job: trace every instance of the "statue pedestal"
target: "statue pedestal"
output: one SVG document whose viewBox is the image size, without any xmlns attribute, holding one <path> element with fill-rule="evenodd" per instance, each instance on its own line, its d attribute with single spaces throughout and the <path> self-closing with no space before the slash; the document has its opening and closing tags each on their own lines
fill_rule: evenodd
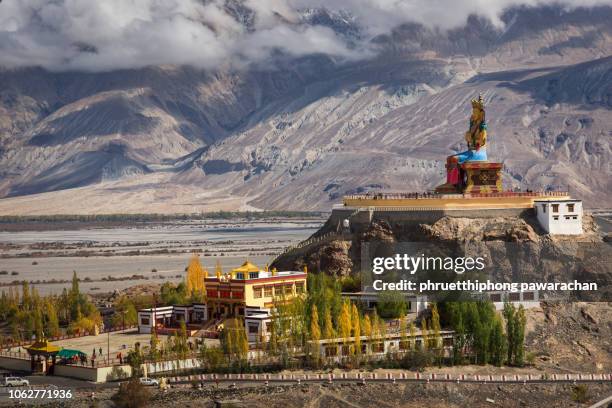
<svg viewBox="0 0 612 408">
<path fill-rule="evenodd" d="M 466 184 L 462 192 L 465 193 L 489 193 L 502 192 L 502 181 L 501 170 L 503 167 L 503 163 L 481 162 L 465 162 L 459 166 L 465 174 L 465 178 Z"/>
</svg>

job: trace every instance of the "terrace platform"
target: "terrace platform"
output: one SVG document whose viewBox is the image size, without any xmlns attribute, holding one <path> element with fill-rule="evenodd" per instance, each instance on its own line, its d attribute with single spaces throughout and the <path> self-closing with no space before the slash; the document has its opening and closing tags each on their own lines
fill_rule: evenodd
<svg viewBox="0 0 612 408">
<path fill-rule="evenodd" d="M 346 208 L 363 209 L 370 208 L 376 210 L 386 209 L 407 210 L 461 210 L 486 209 L 532 209 L 535 201 L 550 201 L 571 198 L 567 191 L 548 191 L 546 192 L 503 192 L 481 193 L 451 193 L 447 194 L 431 192 L 427 193 L 391 193 L 348 195 L 343 198 L 343 205 L 336 208 Z"/>
</svg>

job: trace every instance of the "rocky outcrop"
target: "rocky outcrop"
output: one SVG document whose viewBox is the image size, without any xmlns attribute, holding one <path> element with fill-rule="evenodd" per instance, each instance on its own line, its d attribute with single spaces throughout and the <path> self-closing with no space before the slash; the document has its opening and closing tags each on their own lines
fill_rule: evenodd
<svg viewBox="0 0 612 408">
<path fill-rule="evenodd" d="M 371 258 L 393 256 L 397 253 L 407 253 L 412 256 L 425 252 L 429 256 L 462 256 L 483 257 L 486 265 L 484 272 L 491 280 L 499 282 L 570 282 L 575 279 L 581 282 L 595 282 L 600 286 L 597 292 L 580 292 L 581 299 L 600 300 L 612 298 L 612 272 L 609 264 L 604 261 L 610 254 L 610 246 L 604 242 L 591 215 L 584 215 L 585 233 L 580 236 L 551 236 L 543 232 L 532 215 L 518 217 L 468 218 L 445 216 L 431 223 L 419 222 L 414 220 L 390 222 L 374 218 L 363 232 L 343 234 L 345 238 L 309 246 L 306 251 L 295 253 L 289 251 L 278 258 L 275 265 L 296 267 L 308 265 L 310 270 L 335 275 L 358 274 L 371 269 Z M 332 228 L 328 222 L 322 230 Z"/>
<path fill-rule="evenodd" d="M 587 303 L 581 302 L 574 303 L 560 302 L 544 302 L 541 308 L 527 310 L 528 319 L 526 345 L 527 351 L 535 354 L 535 364 L 547 369 L 552 368 L 561 369 L 571 372 L 608 372 L 612 367 L 612 360 L 610 356 L 612 352 L 612 315 L 610 311 L 612 304 L 608 302 Z"/>
</svg>

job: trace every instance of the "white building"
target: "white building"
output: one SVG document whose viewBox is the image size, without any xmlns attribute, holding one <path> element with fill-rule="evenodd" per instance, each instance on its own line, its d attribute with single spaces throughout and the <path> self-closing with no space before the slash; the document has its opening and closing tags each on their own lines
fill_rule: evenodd
<svg viewBox="0 0 612 408">
<path fill-rule="evenodd" d="M 360 336 L 361 355 L 377 358 L 383 358 L 386 353 L 402 353 L 414 348 L 419 350 L 423 349 L 423 338 L 421 330 L 417 330 L 414 337 L 411 337 L 409 333 L 405 336 L 407 341 L 403 341 L 402 334 L 398 332 L 394 333 L 388 333 L 383 336 Z M 355 346 L 356 337 L 350 337 L 346 339 L 342 338 L 323 339 L 316 342 L 308 341 L 311 347 L 316 343 L 319 349 L 319 355 L 328 360 L 342 361 L 342 359 L 350 356 L 350 348 Z M 443 351 L 443 356 L 447 357 L 451 355 L 454 338 L 454 331 L 446 330 L 440 330 L 440 336 L 442 341 L 440 345 Z M 428 339 L 432 339 L 431 332 Z"/>
<path fill-rule="evenodd" d="M 497 311 L 503 310 L 505 302 L 509 302 L 518 308 L 521 304 L 526 309 L 537 307 L 540 305 L 539 294 L 537 291 L 523 291 L 513 292 L 493 291 L 491 292 L 487 292 L 483 295 L 490 300 Z"/>
<path fill-rule="evenodd" d="M 270 336 L 272 322 L 270 309 L 263 308 L 261 309 L 247 307 L 245 311 L 246 314 L 245 319 L 245 328 L 247 333 L 248 343 L 256 343 L 259 341 L 268 341 Z"/>
<path fill-rule="evenodd" d="M 377 305 L 379 296 L 381 292 L 373 289 L 371 286 L 365 286 L 361 292 L 343 292 L 341 296 L 348 298 L 352 301 L 362 303 L 367 310 L 373 310 Z M 428 301 L 426 295 L 419 295 L 407 292 L 399 292 L 404 298 L 408 307 L 408 313 L 418 314 L 428 308 Z"/>
<path fill-rule="evenodd" d="M 182 320 L 186 325 L 193 324 L 200 324 L 208 319 L 208 312 L 206 304 L 197 303 L 190 305 L 181 305 L 165 306 L 138 310 L 138 323 L 139 333 L 151 333 L 155 325 L 161 329 L 179 325 Z"/>
<path fill-rule="evenodd" d="M 552 201 L 534 200 L 534 206 L 539 224 L 548 234 L 567 235 L 579 235 L 583 233 L 582 220 L 583 211 L 582 200 L 566 199 Z"/>
</svg>

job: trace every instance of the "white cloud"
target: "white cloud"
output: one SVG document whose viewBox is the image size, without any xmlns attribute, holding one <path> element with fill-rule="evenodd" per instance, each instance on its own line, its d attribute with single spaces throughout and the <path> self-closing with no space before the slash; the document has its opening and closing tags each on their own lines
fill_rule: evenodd
<svg viewBox="0 0 612 408">
<path fill-rule="evenodd" d="M 349 47 L 341 36 L 322 26 L 306 26 L 299 24 L 299 9 L 317 7 L 348 11 L 356 17 L 366 34 L 372 36 L 386 32 L 401 23 L 412 21 L 443 28 L 462 26 L 469 14 L 481 14 L 500 26 L 499 16 L 506 7 L 517 4 L 517 0 L 317 0 L 242 0 L 170 0 L 5 0 L 0 3 L 0 66 L 13 67 L 38 65 L 55 70 L 77 69 L 98 71 L 163 64 L 186 64 L 211 69 L 222 64 L 238 64 L 264 61 L 273 53 L 279 50 L 289 55 L 298 56 L 314 53 L 323 53 L 345 58 L 355 58 L 367 55 L 366 47 Z M 248 28 L 231 15 L 226 6 L 226 1 L 250 10 L 251 21 Z M 584 0 L 571 2 L 571 6 L 590 6 L 602 4 L 612 4 L 612 0 Z M 548 0 L 521 0 L 520 4 L 537 5 L 553 2 Z"/>
</svg>

